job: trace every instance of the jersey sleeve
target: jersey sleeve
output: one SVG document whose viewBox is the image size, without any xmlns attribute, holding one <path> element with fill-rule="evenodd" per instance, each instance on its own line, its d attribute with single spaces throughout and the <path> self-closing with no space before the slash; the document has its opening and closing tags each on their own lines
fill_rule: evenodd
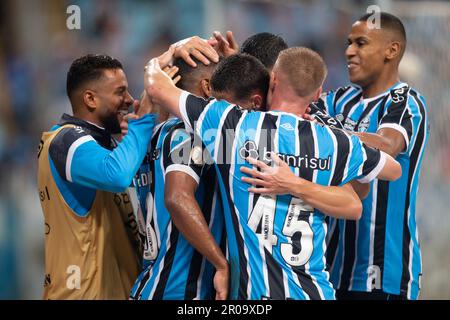
<svg viewBox="0 0 450 320">
<path fill-rule="evenodd" d="M 49 152 L 52 160 L 58 173 L 63 180 L 81 185 L 86 187 L 114 192 L 121 192 L 127 188 L 131 183 L 133 178 L 142 162 L 147 150 L 155 123 L 155 115 L 147 115 L 137 120 L 130 120 L 128 133 L 122 141 L 113 151 L 109 150 L 99 145 L 94 138 L 79 127 L 63 129 L 54 139 L 51 144 Z"/>
<path fill-rule="evenodd" d="M 351 138 L 351 150 L 348 161 L 348 173 L 346 178 L 343 183 L 346 183 L 355 179 L 362 183 L 368 183 L 375 179 L 383 168 L 386 162 L 386 154 L 382 151 L 370 147 L 364 144 L 358 137 L 353 135 Z"/>
<path fill-rule="evenodd" d="M 367 183 L 376 178 L 381 170 L 383 169 L 386 159 L 384 152 L 374 149 L 363 144 L 361 140 L 356 135 L 350 135 L 343 130 L 335 129 L 329 129 L 334 147 L 335 161 L 333 165 L 333 177 L 331 185 L 342 185 L 350 181 L 355 179 L 362 183 Z"/>
<path fill-rule="evenodd" d="M 176 171 L 179 172 L 184 172 L 190 176 L 199 184 L 202 173 L 208 166 L 204 158 L 205 152 L 199 139 L 196 139 L 196 136 L 186 131 L 185 129 L 180 128 L 175 130 L 169 135 L 167 135 L 163 143 L 163 157 L 164 155 L 163 164 L 165 174 Z"/>
<path fill-rule="evenodd" d="M 322 125 L 326 125 L 332 128 L 344 129 L 343 128 L 343 126 L 341 122 L 337 119 L 329 115 L 326 110 L 321 107 L 320 107 L 315 103 L 314 103 L 310 105 L 311 111 L 310 113 L 318 123 Z"/>
<path fill-rule="evenodd" d="M 221 116 L 228 108 L 232 108 L 233 105 L 223 100 L 219 100 L 213 99 L 207 100 L 200 98 L 185 91 L 184 90 L 180 96 L 179 104 L 179 108 L 182 115 L 182 119 L 185 124 L 186 129 L 191 132 L 199 133 L 199 132 L 218 127 L 220 122 Z"/>
<path fill-rule="evenodd" d="M 405 148 L 402 152 L 408 152 L 410 143 L 413 133 L 418 131 L 418 126 L 413 125 L 421 121 L 415 121 L 414 117 L 421 117 L 418 107 L 414 100 L 409 97 L 409 87 L 403 87 L 392 91 L 391 96 L 391 101 L 388 105 L 381 118 L 379 124 L 378 129 L 389 128 L 396 130 L 403 135 L 405 143 Z"/>
</svg>

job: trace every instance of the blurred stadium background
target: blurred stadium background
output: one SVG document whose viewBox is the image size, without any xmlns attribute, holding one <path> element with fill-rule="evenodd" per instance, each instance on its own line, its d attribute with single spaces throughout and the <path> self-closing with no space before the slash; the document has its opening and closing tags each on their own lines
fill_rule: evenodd
<svg viewBox="0 0 450 320">
<path fill-rule="evenodd" d="M 405 23 L 408 39 L 408 49 L 401 68 L 403 80 L 419 90 L 428 99 L 431 133 L 422 170 L 420 190 L 417 202 L 417 217 L 423 257 L 423 274 L 421 299 L 450 299 L 450 109 L 447 104 L 450 99 L 450 3 L 446 1 L 305 1 L 160 0 L 140 1 L 110 0 L 106 1 L 0 0 L 0 299 L 40 299 L 42 290 L 44 250 L 44 224 L 36 187 L 36 151 L 41 133 L 57 121 L 63 112 L 71 112 L 65 93 L 66 73 L 72 60 L 87 53 L 105 53 L 116 57 L 124 63 L 132 94 L 137 97 L 142 88 L 142 69 L 148 59 L 163 52 L 173 42 L 192 35 L 209 37 L 213 30 L 232 30 L 240 43 L 254 33 L 266 31 L 282 35 L 290 46 L 299 45 L 312 47 L 323 55 L 330 69 L 326 90 L 348 83 L 344 54 L 347 34 L 354 19 L 365 13 L 368 6 L 374 4 L 401 17 Z M 67 6 L 77 4 L 81 10 L 81 30 L 68 30 L 66 26 Z"/>
</svg>

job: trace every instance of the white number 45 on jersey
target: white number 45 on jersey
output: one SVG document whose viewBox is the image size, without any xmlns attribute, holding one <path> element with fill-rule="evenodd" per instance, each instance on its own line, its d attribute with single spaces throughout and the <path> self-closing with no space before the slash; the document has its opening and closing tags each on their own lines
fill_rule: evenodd
<svg viewBox="0 0 450 320">
<path fill-rule="evenodd" d="M 309 261 L 313 251 L 313 232 L 309 223 L 309 218 L 314 209 L 306 204 L 300 199 L 296 198 L 292 198 L 285 217 L 282 233 L 287 242 L 282 241 L 280 244 L 280 249 L 282 257 L 289 265 L 297 267 L 304 265 Z M 278 245 L 278 236 L 274 234 L 274 223 L 276 207 L 276 197 L 262 195 L 259 198 L 248 220 L 248 225 L 255 233 L 268 251 L 272 254 L 274 246 Z M 257 229 L 260 224 L 260 230 Z"/>
</svg>

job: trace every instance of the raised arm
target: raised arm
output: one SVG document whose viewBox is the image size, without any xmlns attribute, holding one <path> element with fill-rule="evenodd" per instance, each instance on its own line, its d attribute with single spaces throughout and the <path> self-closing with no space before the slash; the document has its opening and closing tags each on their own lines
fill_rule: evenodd
<svg viewBox="0 0 450 320">
<path fill-rule="evenodd" d="M 93 137 L 82 130 L 75 128 L 69 128 L 59 133 L 50 146 L 50 156 L 56 169 L 63 180 L 75 183 L 86 187 L 114 192 L 120 192 L 126 189 L 130 184 L 145 155 L 152 133 L 155 122 L 155 115 L 145 115 L 139 119 L 130 121 L 127 135 L 115 149 L 109 150 L 103 147 L 95 141 Z M 59 143 L 60 140 L 65 142 L 70 141 L 72 143 Z"/>
<path fill-rule="evenodd" d="M 176 87 L 171 78 L 161 69 L 158 58 L 154 58 L 145 66 L 144 81 L 144 88 L 152 103 L 160 106 L 171 114 L 179 118 L 182 118 L 181 112 L 179 106 L 179 102 L 182 90 Z"/>
</svg>

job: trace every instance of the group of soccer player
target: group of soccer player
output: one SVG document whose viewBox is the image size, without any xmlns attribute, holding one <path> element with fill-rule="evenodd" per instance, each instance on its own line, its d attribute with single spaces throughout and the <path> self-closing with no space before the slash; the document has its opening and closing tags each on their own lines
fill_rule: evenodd
<svg viewBox="0 0 450 320">
<path fill-rule="evenodd" d="M 406 47 L 405 29 L 398 17 L 381 12 L 379 29 L 373 28 L 365 14 L 352 25 L 345 54 L 352 85 L 321 93 L 328 69 L 319 54 L 305 47 L 288 48 L 282 37 L 267 33 L 253 35 L 239 47 L 230 31 L 224 36 L 217 32 L 208 40 L 192 37 L 174 44 L 161 56 L 151 59 L 145 68 L 144 91 L 140 103 L 132 101 L 120 63 L 108 57 L 87 56 L 74 61 L 68 75 L 68 94 L 74 110 L 74 117 L 64 115 L 61 123 L 43 135 L 39 153 L 39 185 L 46 224 L 46 269 L 45 298 L 74 298 L 189 299 L 418 299 L 420 286 L 421 260 L 415 217 L 415 205 L 420 167 L 428 134 L 425 100 L 418 92 L 399 80 L 398 67 Z M 67 265 L 79 266 L 80 282 L 68 287 Z M 110 134 L 120 132 L 123 139 L 116 145 L 112 144 Z M 135 112 L 125 115 L 127 106 L 135 106 Z"/>
</svg>

